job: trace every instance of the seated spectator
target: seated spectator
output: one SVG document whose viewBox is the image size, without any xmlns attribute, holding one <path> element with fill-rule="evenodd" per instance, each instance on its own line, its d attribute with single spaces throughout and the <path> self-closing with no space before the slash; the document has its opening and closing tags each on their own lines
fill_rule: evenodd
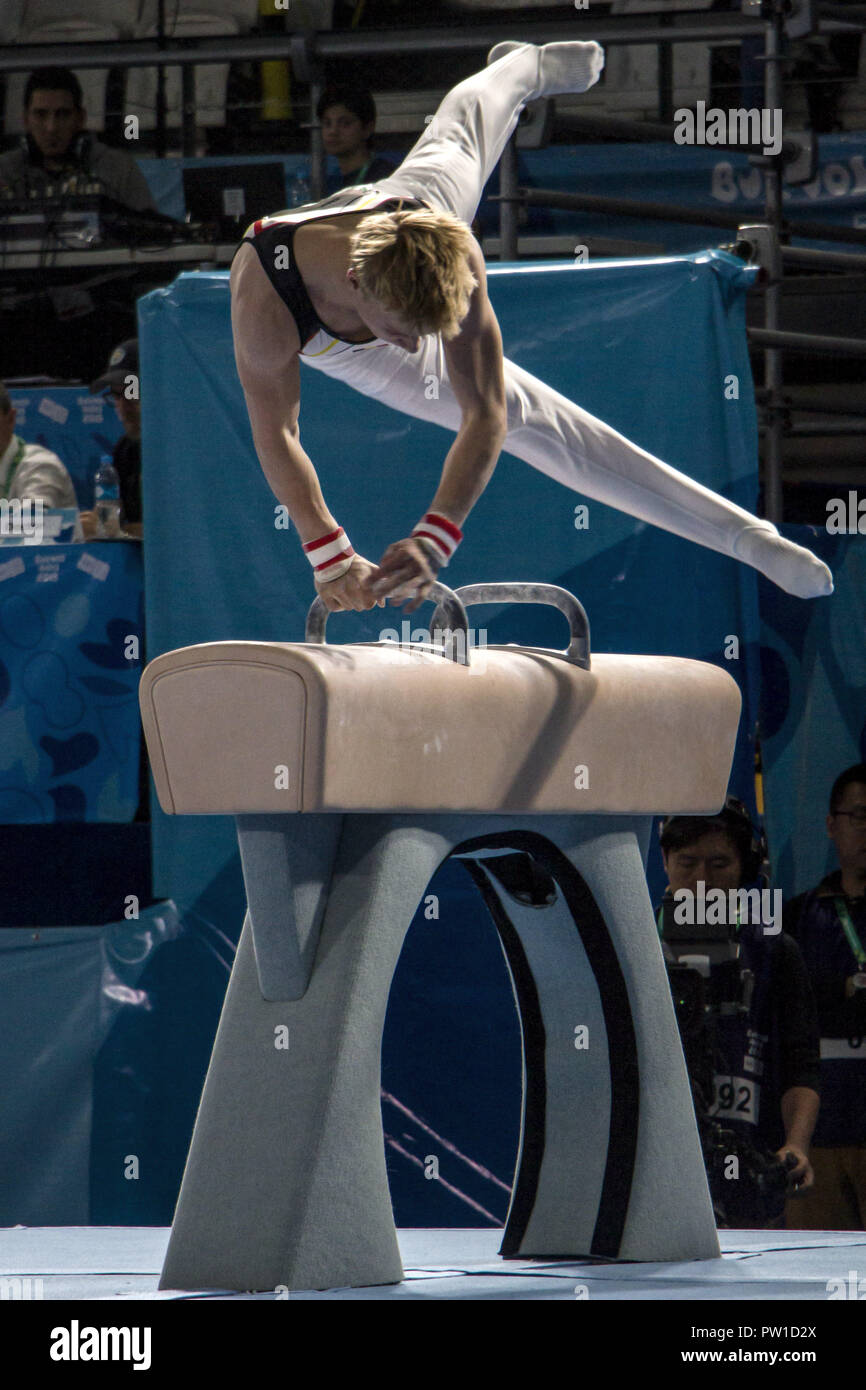
<svg viewBox="0 0 866 1390">
<path fill-rule="evenodd" d="M 64 464 L 56 454 L 40 445 L 25 442 L 14 430 L 17 413 L 5 385 L 0 382 L 0 499 L 28 501 L 40 500 L 45 508 L 77 508 L 78 504 L 72 479 Z"/>
<path fill-rule="evenodd" d="M 820 1036 L 822 1107 L 811 1150 L 816 1187 L 789 1217 L 788 1225 L 803 1229 L 866 1230 L 866 962 L 866 762 L 850 766 L 835 781 L 830 794 L 827 833 L 835 848 L 840 867 L 825 877 L 814 889 L 791 900 L 785 910 L 785 927 L 800 944 L 817 1002 Z"/>
<path fill-rule="evenodd" d="M 375 103 L 368 89 L 341 84 L 332 84 L 325 89 L 317 105 L 317 115 L 321 125 L 325 153 L 336 158 L 339 166 L 340 177 L 336 187 L 375 183 L 392 174 L 397 166 L 380 156 L 375 156 L 371 149 L 376 120 Z"/>
<path fill-rule="evenodd" d="M 141 412 L 138 343 L 136 339 L 130 339 L 116 347 L 110 355 L 105 371 L 90 387 L 91 395 L 108 390 L 124 432 L 113 448 L 112 461 L 118 474 L 121 504 L 121 526 L 127 535 L 140 537 L 142 533 L 141 472 Z M 82 525 L 87 539 L 96 535 L 98 525 L 95 511 L 81 512 Z"/>
<path fill-rule="evenodd" d="M 673 990 L 713 1201 L 721 1226 L 775 1228 L 783 1223 L 785 1194 L 806 1192 L 813 1183 L 809 1146 L 819 1107 L 818 1030 L 808 977 L 797 944 L 781 930 L 781 901 L 778 914 L 764 911 L 776 900 L 769 891 L 746 893 L 735 893 L 754 883 L 761 871 L 761 849 L 746 807 L 730 796 L 723 810 L 715 817 L 671 817 L 662 823 L 660 838 L 669 886 L 659 912 L 659 927 Z M 727 906 L 711 914 L 707 897 L 712 893 L 717 903 Z"/>
<path fill-rule="evenodd" d="M 105 145 L 85 131 L 87 113 L 83 105 L 81 85 L 73 72 L 65 68 L 51 67 L 35 70 L 29 77 L 25 90 L 23 114 L 26 134 L 16 147 L 0 156 L 0 185 L 15 196 L 27 197 L 44 193 L 51 187 L 70 192 L 99 185 L 106 196 L 132 209 L 157 211 L 148 186 L 135 160 L 130 154 Z"/>
</svg>

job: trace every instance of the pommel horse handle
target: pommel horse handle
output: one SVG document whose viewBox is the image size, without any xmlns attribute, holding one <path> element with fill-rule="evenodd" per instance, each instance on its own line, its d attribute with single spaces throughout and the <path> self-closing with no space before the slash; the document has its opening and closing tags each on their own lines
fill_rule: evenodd
<svg viewBox="0 0 866 1390">
<path fill-rule="evenodd" d="M 459 664 L 469 666 L 468 619 L 464 605 L 457 593 L 442 583 L 437 582 L 432 585 L 428 598 L 438 604 L 430 630 L 438 617 L 437 626 L 446 628 L 450 634 L 460 633 L 463 640 L 455 642 L 451 635 L 445 645 L 445 655 Z M 305 642 L 326 645 L 325 629 L 329 613 L 321 597 L 317 595 L 308 612 L 305 627 Z"/>
<path fill-rule="evenodd" d="M 585 670 L 590 670 L 590 633 L 588 616 L 583 606 L 573 594 L 559 586 L 529 582 L 491 582 L 464 586 L 453 592 L 453 596 L 466 607 L 473 604 L 514 603 L 537 603 L 557 607 L 568 619 L 570 630 L 569 645 L 563 656 Z M 447 619 L 444 603 L 440 602 L 431 620 L 430 633 L 432 638 L 434 629 L 441 626 Z"/>
</svg>

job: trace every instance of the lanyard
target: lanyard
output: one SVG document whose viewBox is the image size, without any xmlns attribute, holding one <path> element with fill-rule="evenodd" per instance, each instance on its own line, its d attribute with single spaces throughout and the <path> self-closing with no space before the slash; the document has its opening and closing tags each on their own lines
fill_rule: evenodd
<svg viewBox="0 0 866 1390">
<path fill-rule="evenodd" d="M 18 447 L 11 463 L 5 484 L 2 491 L 2 498 L 8 499 L 11 486 L 16 471 L 24 456 L 25 450 L 25 440 L 19 439 Z"/>
<path fill-rule="evenodd" d="M 866 970 L 866 954 L 856 932 L 846 903 L 843 898 L 837 896 L 834 900 L 836 911 L 860 971 Z"/>
<path fill-rule="evenodd" d="M 350 186 L 359 185 L 363 183 L 363 177 L 373 162 L 371 157 L 358 172 L 356 176 L 351 182 Z"/>
</svg>

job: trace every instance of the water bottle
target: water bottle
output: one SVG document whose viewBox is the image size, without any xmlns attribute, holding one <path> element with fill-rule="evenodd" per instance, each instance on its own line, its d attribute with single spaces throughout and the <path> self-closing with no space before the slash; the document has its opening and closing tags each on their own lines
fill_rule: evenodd
<svg viewBox="0 0 866 1390">
<path fill-rule="evenodd" d="M 94 503 L 98 526 L 97 534 L 99 538 L 117 538 L 121 535 L 120 514 L 121 507 L 119 479 L 110 455 L 104 454 L 100 460 L 100 465 L 94 477 Z"/>
<path fill-rule="evenodd" d="M 290 206 L 295 207 L 311 202 L 311 191 L 309 183 L 302 170 L 298 169 L 291 180 L 289 187 Z"/>
</svg>

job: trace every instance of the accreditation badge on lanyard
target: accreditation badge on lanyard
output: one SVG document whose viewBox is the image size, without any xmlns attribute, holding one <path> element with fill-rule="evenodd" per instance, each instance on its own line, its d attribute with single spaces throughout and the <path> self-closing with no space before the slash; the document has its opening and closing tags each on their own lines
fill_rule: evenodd
<svg viewBox="0 0 866 1390">
<path fill-rule="evenodd" d="M 860 941 L 849 912 L 847 904 L 843 898 L 837 896 L 834 900 L 835 908 L 858 967 L 858 972 L 853 975 L 853 982 L 856 990 L 866 990 L 866 954 Z M 846 1060 L 863 1061 L 866 1057 L 866 1039 L 861 1035 L 856 1035 L 846 1038 L 820 1038 L 820 1057 L 822 1061 L 833 1061 Z"/>
<path fill-rule="evenodd" d="M 834 902 L 835 908 L 858 967 L 858 971 L 853 977 L 853 982 L 856 989 L 866 989 L 866 953 L 858 936 L 849 912 L 847 904 L 842 897 L 835 897 Z"/>
</svg>

